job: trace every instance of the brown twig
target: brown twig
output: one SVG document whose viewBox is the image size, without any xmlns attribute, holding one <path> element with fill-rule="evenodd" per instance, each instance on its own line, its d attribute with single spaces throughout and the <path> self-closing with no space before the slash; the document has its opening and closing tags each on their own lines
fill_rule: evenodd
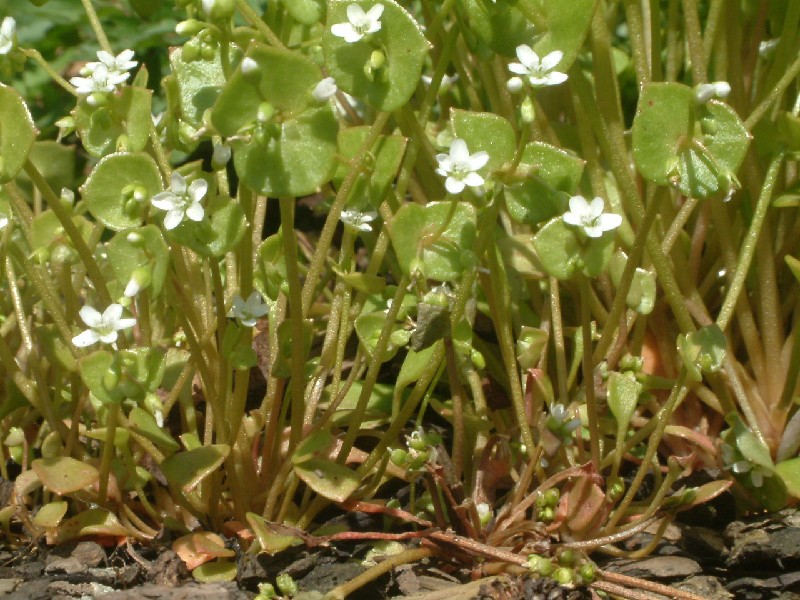
<svg viewBox="0 0 800 600">
<path fill-rule="evenodd" d="M 600 583 L 608 583 L 651 592 L 677 600 L 707 600 L 701 596 L 642 579 L 621 574 L 597 569 L 597 574 L 601 580 L 593 583 L 592 586 L 598 589 L 604 589 L 596 584 Z M 630 598 L 635 598 L 632 596 L 624 596 Z"/>
</svg>

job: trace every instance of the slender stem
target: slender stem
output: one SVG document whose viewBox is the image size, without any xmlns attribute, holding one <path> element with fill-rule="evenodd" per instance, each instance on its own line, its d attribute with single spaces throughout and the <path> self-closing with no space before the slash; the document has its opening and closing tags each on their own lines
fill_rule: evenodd
<svg viewBox="0 0 800 600">
<path fill-rule="evenodd" d="M 353 592 L 373 581 L 382 575 L 403 564 L 414 563 L 437 554 L 435 549 L 428 547 L 426 548 L 418 548 L 405 551 L 387 558 L 377 565 L 370 568 L 345 583 L 339 585 L 328 592 L 325 596 L 325 600 L 342 600 Z"/>
<path fill-rule="evenodd" d="M 255 11 L 248 3 L 247 0 L 236 0 L 237 7 L 242 14 L 253 27 L 266 38 L 270 45 L 280 48 L 285 48 L 285 46 L 272 30 Z M 273 6 L 272 1 L 268 5 Z"/>
<path fill-rule="evenodd" d="M 706 71 L 702 37 L 697 6 L 697 0 L 682 0 L 686 37 L 690 56 L 693 75 L 693 83 L 696 85 L 706 82 Z"/>
<path fill-rule="evenodd" d="M 39 51 L 33 48 L 26 48 L 22 50 L 26 56 L 35 60 L 39 65 L 52 79 L 73 96 L 78 96 L 76 89 L 54 69 L 51 66 L 44 58 Z"/>
<path fill-rule="evenodd" d="M 554 277 L 549 277 L 550 299 L 550 306 L 551 320 L 553 331 L 553 340 L 556 357 L 557 385 L 559 402 L 567 403 L 568 394 L 567 373 L 567 365 L 561 306 L 560 295 L 560 286 L 558 280 Z"/>
<path fill-rule="evenodd" d="M 717 325 L 724 331 L 727 327 L 735 309 L 739 296 L 742 291 L 755 252 L 760 231 L 776 184 L 778 180 L 778 176 L 784 157 L 783 151 L 779 151 L 773 158 L 768 169 L 750 226 L 746 234 L 739 257 L 736 271 L 731 281 L 730 286 L 716 321 Z"/>
<path fill-rule="evenodd" d="M 591 321 L 589 304 L 590 300 L 589 280 L 585 275 L 579 275 L 580 295 L 581 328 L 583 345 L 582 362 L 583 379 L 589 427 L 590 443 L 592 462 L 599 473 L 601 463 L 600 444 L 601 433 L 598 419 L 599 415 L 594 386 L 594 365 L 592 354 Z"/>
<path fill-rule="evenodd" d="M 120 408 L 120 403 L 112 403 L 108 407 L 105 442 L 101 458 L 98 497 L 98 503 L 101 505 L 105 504 L 107 495 L 108 483 L 112 460 L 115 455 L 115 435 Z"/>
<path fill-rule="evenodd" d="M 647 58 L 647 51 L 648 45 L 645 40 L 643 20 L 641 0 L 625 0 L 624 4 L 630 40 L 637 77 L 639 87 L 649 82 L 651 78 L 650 70 Z"/>
<path fill-rule="evenodd" d="M 295 199 L 291 197 L 283 197 L 279 199 L 281 219 L 283 248 L 287 271 L 287 282 L 289 289 L 289 316 L 292 340 L 291 355 L 291 421 L 290 450 L 294 448 L 301 439 L 303 421 L 305 348 L 304 338 L 303 305 L 300 284 L 300 277 L 298 265 L 297 242 L 294 226 Z"/>
<path fill-rule="evenodd" d="M 113 54 L 113 50 L 106 36 L 96 12 L 90 0 L 81 0 L 82 3 L 92 28 L 102 49 L 108 53 Z"/>
</svg>

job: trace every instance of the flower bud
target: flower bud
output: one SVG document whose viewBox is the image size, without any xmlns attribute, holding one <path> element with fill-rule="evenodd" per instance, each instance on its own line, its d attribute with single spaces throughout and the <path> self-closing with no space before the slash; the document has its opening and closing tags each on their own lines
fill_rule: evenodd
<svg viewBox="0 0 800 600">
<path fill-rule="evenodd" d="M 201 32 L 207 26 L 204 22 L 194 19 L 189 19 L 178 23 L 175 30 L 178 35 L 187 36 L 193 36 Z"/>
<path fill-rule="evenodd" d="M 552 578 L 557 582 L 562 585 L 571 585 L 574 581 L 574 573 L 572 569 L 564 567 L 561 567 L 552 574 Z"/>
<path fill-rule="evenodd" d="M 215 170 L 219 170 L 225 167 L 225 166 L 229 161 L 231 157 L 231 148 L 226 144 L 214 144 L 211 162 L 212 168 Z"/>
</svg>

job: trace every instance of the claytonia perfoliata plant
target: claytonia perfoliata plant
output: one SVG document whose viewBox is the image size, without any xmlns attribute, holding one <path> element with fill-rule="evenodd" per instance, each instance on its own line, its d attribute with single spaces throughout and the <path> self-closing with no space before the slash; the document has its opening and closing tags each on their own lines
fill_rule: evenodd
<svg viewBox="0 0 800 600">
<path fill-rule="evenodd" d="M 516 48 L 516 53 L 520 62 L 513 62 L 508 65 L 508 70 L 522 77 L 512 77 L 508 82 L 508 87 L 513 91 L 521 90 L 524 80 L 533 87 L 541 87 L 557 85 L 565 82 L 568 78 L 567 74 L 554 70 L 563 59 L 563 53 L 557 50 L 549 53 L 542 58 L 529 46 L 523 44 Z"/>
<path fill-rule="evenodd" d="M 765 478 L 771 477 L 775 472 L 744 458 L 735 448 L 726 443 L 722 443 L 721 446 L 723 461 L 723 467 L 737 475 L 749 474 L 751 483 L 756 488 L 762 487 Z"/>
<path fill-rule="evenodd" d="M 382 25 L 380 19 L 383 13 L 384 9 L 383 5 L 377 4 L 365 12 L 358 4 L 349 4 L 346 10 L 348 22 L 339 23 L 332 25 L 331 31 L 335 36 L 343 38 L 347 43 L 354 43 L 360 41 L 366 36 L 380 30 Z"/>
<path fill-rule="evenodd" d="M 206 195 L 208 188 L 208 182 L 203 179 L 196 179 L 187 186 L 186 179 L 176 171 L 171 174 L 170 190 L 156 194 L 150 201 L 156 208 L 167 211 L 164 221 L 164 227 L 168 230 L 174 229 L 186 218 L 199 223 L 204 217 L 204 209 L 200 201 Z"/>
<path fill-rule="evenodd" d="M 601 237 L 604 232 L 614 230 L 622 224 L 622 216 L 612 213 L 604 213 L 604 200 L 598 196 L 589 202 L 582 196 L 572 196 L 569 201 L 569 211 L 563 215 L 564 222 L 580 228 L 588 237 L 595 238 Z"/>
<path fill-rule="evenodd" d="M 369 232 L 373 231 L 371 223 L 379 216 L 374 211 L 362 212 L 355 210 L 344 210 L 341 214 L 340 219 L 345 225 L 355 230 L 363 232 Z"/>
<path fill-rule="evenodd" d="M 9 54 L 14 47 L 16 34 L 16 22 L 11 16 L 5 17 L 0 25 L 0 55 L 4 55 Z"/>
<path fill-rule="evenodd" d="M 99 101 L 93 94 L 105 94 L 114 92 L 118 86 L 126 82 L 130 75 L 129 70 L 136 66 L 137 62 L 132 60 L 134 54 L 133 50 L 125 50 L 116 56 L 101 50 L 97 54 L 99 60 L 87 63 L 80 71 L 81 75 L 71 78 L 70 82 L 74 85 L 79 95 L 88 95 L 90 104 L 95 104 Z"/>
<path fill-rule="evenodd" d="M 243 326 L 252 327 L 256 324 L 257 320 L 267 314 L 269 309 L 259 292 L 253 291 L 245 301 L 239 293 L 235 294 L 232 300 L 232 306 L 227 316 L 238 320 Z"/>
<path fill-rule="evenodd" d="M 102 314 L 92 307 L 87 305 L 81 308 L 79 314 L 82 320 L 89 328 L 73 338 L 72 341 L 75 346 L 80 348 L 89 346 L 99 342 L 107 344 L 115 344 L 118 338 L 118 331 L 132 327 L 137 321 L 133 318 L 122 318 L 123 308 L 121 304 L 111 303 Z"/>
<path fill-rule="evenodd" d="M 456 194 L 461 193 L 466 186 L 477 187 L 484 185 L 484 178 L 476 172 L 484 167 L 489 159 L 489 154 L 483 150 L 470 155 L 466 142 L 461 139 L 454 139 L 450 147 L 449 154 L 439 153 L 436 157 L 438 164 L 437 173 L 446 178 L 445 187 L 449 193 Z"/>
</svg>

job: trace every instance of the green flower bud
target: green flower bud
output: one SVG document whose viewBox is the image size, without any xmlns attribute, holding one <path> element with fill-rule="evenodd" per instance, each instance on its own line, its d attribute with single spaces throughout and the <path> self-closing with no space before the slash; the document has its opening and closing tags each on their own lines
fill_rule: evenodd
<svg viewBox="0 0 800 600">
<path fill-rule="evenodd" d="M 287 596 L 296 596 L 299 590 L 297 584 L 288 573 L 282 573 L 276 577 L 276 584 L 282 595 Z"/>
<path fill-rule="evenodd" d="M 198 38 L 192 38 L 185 43 L 182 48 L 181 55 L 182 60 L 187 63 L 195 61 L 200 58 L 201 50 L 201 45 Z"/>
<path fill-rule="evenodd" d="M 596 576 L 596 568 L 593 562 L 586 562 L 578 569 L 578 574 L 583 584 L 588 584 L 594 581 Z"/>
<path fill-rule="evenodd" d="M 408 453 L 404 450 L 399 448 L 392 450 L 390 455 L 390 459 L 392 463 L 396 465 L 401 467 L 405 466 L 408 460 Z"/>
<path fill-rule="evenodd" d="M 561 551 L 558 556 L 558 560 L 559 564 L 563 567 L 572 567 L 576 564 L 577 558 L 576 553 L 572 550 L 567 548 Z"/>
<path fill-rule="evenodd" d="M 526 97 L 523 101 L 520 107 L 521 116 L 521 120 L 525 123 L 532 123 L 535 119 L 535 110 L 534 105 L 530 97 Z"/>
<path fill-rule="evenodd" d="M 571 568 L 562 567 L 557 569 L 556 569 L 552 576 L 555 581 L 562 585 L 569 585 L 574 582 L 575 574 Z"/>
<path fill-rule="evenodd" d="M 527 562 L 528 566 L 533 573 L 546 577 L 553 573 L 554 567 L 550 559 L 540 555 L 530 555 Z"/>
<path fill-rule="evenodd" d="M 555 508 L 559 502 L 560 496 L 560 491 L 555 488 L 550 488 L 544 492 L 545 503 L 547 507 Z"/>
<path fill-rule="evenodd" d="M 187 36 L 193 36 L 199 33 L 207 27 L 206 23 L 195 19 L 189 19 L 178 23 L 175 30 L 178 35 Z"/>
</svg>

